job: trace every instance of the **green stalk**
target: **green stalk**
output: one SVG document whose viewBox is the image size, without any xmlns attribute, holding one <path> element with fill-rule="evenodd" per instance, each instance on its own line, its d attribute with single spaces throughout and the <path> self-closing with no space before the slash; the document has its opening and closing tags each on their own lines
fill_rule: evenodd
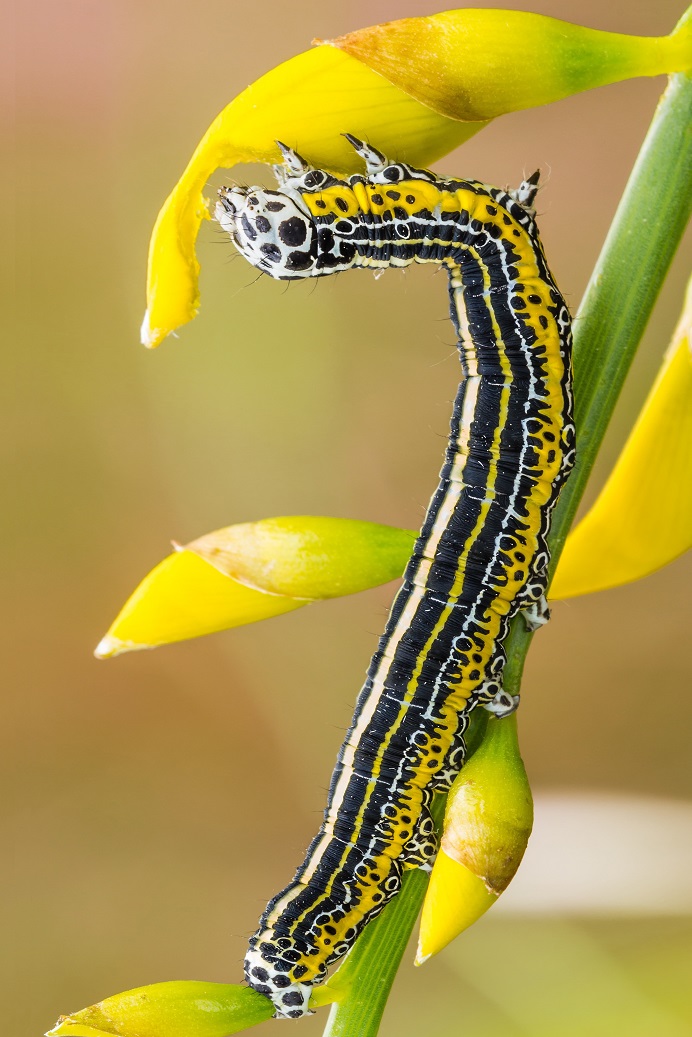
<svg viewBox="0 0 692 1037">
<path fill-rule="evenodd" d="M 575 389 L 578 460 L 553 517 L 550 545 L 554 570 L 621 389 L 657 297 L 692 210 L 692 79 L 683 74 L 672 77 L 657 109 L 582 302 L 575 324 L 574 349 Z M 428 876 L 417 870 L 406 875 L 401 893 L 364 931 L 346 961 L 328 984 L 338 999 L 333 1005 L 324 1037 L 375 1037 L 386 1001 L 425 895 Z M 526 655 L 532 636 L 518 616 L 506 642 L 508 657 L 504 684 L 511 693 L 518 691 Z M 438 797 L 433 807 L 439 824 L 444 810 L 444 797 Z"/>
<path fill-rule="evenodd" d="M 588 480 L 589 476 L 627 374 L 692 211 L 692 77 L 682 74 L 670 78 L 635 164 L 577 314 L 574 332 L 574 377 L 577 462 L 554 512 L 550 539 L 552 577 Z M 516 617 L 506 643 L 508 658 L 504 683 L 509 692 L 518 693 L 526 655 L 533 636 L 520 618 Z"/>
<path fill-rule="evenodd" d="M 429 876 L 418 868 L 404 875 L 401 891 L 379 916 L 368 924 L 344 963 L 329 983 L 336 996 L 323 1037 L 364 1037 L 377 1034 L 390 990 L 422 904 Z M 442 824 L 446 797 L 435 796 L 431 809 L 437 828 Z"/>
</svg>

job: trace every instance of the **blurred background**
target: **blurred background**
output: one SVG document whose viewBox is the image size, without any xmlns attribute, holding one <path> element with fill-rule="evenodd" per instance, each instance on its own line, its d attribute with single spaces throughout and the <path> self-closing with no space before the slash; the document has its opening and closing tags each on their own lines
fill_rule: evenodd
<svg viewBox="0 0 692 1037">
<path fill-rule="evenodd" d="M 14 69 L 3 59 L 3 116 L 13 159 L 0 165 L 4 231 L 2 286 L 17 293 L 2 309 L 7 329 L 3 366 L 11 428 L 4 438 L 4 666 L 2 773 L 3 1031 L 10 1037 L 36 1037 L 66 1013 L 133 986 L 177 977 L 239 982 L 245 942 L 269 896 L 289 879 L 317 825 L 336 752 L 392 596 L 392 586 L 195 642 L 99 663 L 90 654 L 128 594 L 177 539 L 180 543 L 230 523 L 292 513 L 328 514 L 418 527 L 439 469 L 458 372 L 443 280 L 428 268 L 283 286 L 254 276 L 212 226 L 204 228 L 198 251 L 203 264 L 201 316 L 153 353 L 139 346 L 148 237 L 157 211 L 210 120 L 248 82 L 311 43 L 374 22 L 444 10 L 445 0 L 303 0 L 259 6 L 220 0 L 121 0 L 5 1 L 5 46 L 16 44 Z M 383 1035 L 501 1037 L 675 1037 L 692 1033 L 692 792 L 689 630 L 691 557 L 638 585 L 560 604 L 530 654 L 520 716 L 523 753 L 538 800 L 537 833 L 508 901 L 421 970 L 405 962 L 383 1024 Z M 541 166 L 540 225 L 553 272 L 572 307 L 576 308 L 664 83 L 659 79 L 624 83 L 498 120 L 440 165 L 449 172 L 504 185 Z M 602 481 L 648 388 L 677 317 L 692 255 L 688 236 L 661 297 L 608 437 L 592 490 Z M 651 35 L 669 32 L 682 12 L 683 1 L 530 0 L 531 9 L 607 30 Z M 294 1025 L 307 1035 L 322 1032 L 324 1013 Z"/>
</svg>

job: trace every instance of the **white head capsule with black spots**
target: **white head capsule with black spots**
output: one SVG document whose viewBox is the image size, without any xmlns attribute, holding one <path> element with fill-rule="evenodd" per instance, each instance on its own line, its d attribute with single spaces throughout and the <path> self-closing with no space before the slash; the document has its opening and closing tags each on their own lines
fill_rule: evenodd
<svg viewBox="0 0 692 1037">
<path fill-rule="evenodd" d="M 235 186 L 221 188 L 215 212 L 216 219 L 224 230 L 228 232 L 238 250 L 252 265 L 274 277 L 282 279 L 312 277 L 317 253 L 317 234 L 312 218 L 292 192 L 267 190 L 260 187 L 244 188 Z"/>
<path fill-rule="evenodd" d="M 336 185 L 348 192 L 349 184 L 322 170 L 312 168 L 304 159 L 281 142 L 277 142 L 284 159 L 284 164 L 273 167 L 280 187 L 278 191 L 258 187 L 242 188 L 238 186 L 220 188 L 215 218 L 229 234 L 239 251 L 252 265 L 276 279 L 291 280 L 324 275 L 348 269 L 356 258 L 356 248 L 349 238 L 353 235 L 354 225 L 352 221 L 342 221 L 341 232 L 326 225 L 330 220 L 313 214 L 306 202 L 306 195 L 320 195 Z M 352 200 L 347 203 L 341 197 L 336 204 L 348 208 L 358 208 Z M 319 200 L 316 207 L 327 209 L 327 202 Z"/>
</svg>

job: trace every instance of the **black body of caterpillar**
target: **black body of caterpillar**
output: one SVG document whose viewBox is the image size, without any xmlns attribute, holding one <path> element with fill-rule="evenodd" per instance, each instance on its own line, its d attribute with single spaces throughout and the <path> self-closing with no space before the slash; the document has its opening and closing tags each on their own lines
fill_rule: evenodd
<svg viewBox="0 0 692 1037">
<path fill-rule="evenodd" d="M 575 456 L 571 410 L 570 314 L 548 271 L 531 209 L 537 176 L 512 193 L 467 180 L 450 179 L 387 160 L 372 147 L 348 137 L 366 162 L 367 175 L 343 180 L 311 167 L 284 145 L 279 190 L 222 188 L 215 216 L 252 264 L 279 280 L 313 277 L 356 267 L 379 268 L 420 263 L 442 264 L 449 272 L 451 318 L 457 332 L 463 376 L 454 407 L 449 441 L 440 479 L 382 639 L 373 658 L 333 774 L 324 821 L 293 881 L 269 903 L 249 947 L 245 965 L 248 984 L 272 998 L 278 1015 L 299 1016 L 307 1012 L 310 991 L 400 887 L 402 869 L 429 863 L 437 849 L 428 806 L 432 792 L 448 789 L 464 759 L 464 735 L 470 710 L 480 703 L 501 716 L 518 704 L 502 690 L 503 644 L 511 617 L 521 609 L 531 626 L 547 620 L 544 593 L 549 559 L 546 541 L 551 512 Z"/>
</svg>

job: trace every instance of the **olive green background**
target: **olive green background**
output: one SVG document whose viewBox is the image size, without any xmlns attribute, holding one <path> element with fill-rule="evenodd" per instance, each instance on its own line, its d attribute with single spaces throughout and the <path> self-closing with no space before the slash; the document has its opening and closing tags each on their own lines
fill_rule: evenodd
<svg viewBox="0 0 692 1037">
<path fill-rule="evenodd" d="M 152 353 L 138 346 L 148 237 L 158 209 L 213 115 L 245 85 L 310 42 L 378 21 L 444 9 L 445 3 L 399 0 L 243 3 L 214 0 L 67 0 L 14 5 L 5 1 L 6 47 L 16 42 L 15 69 L 3 59 L 3 121 L 10 147 L 0 169 L 3 224 L 0 283 L 6 290 L 3 380 L 10 425 L 3 438 L 4 529 L 2 799 L 2 1032 L 10 1037 L 35 1037 L 65 1013 L 128 987 L 177 977 L 239 982 L 245 941 L 268 897 L 287 881 L 318 824 L 335 754 L 393 593 L 391 586 L 185 645 L 98 663 L 90 653 L 133 586 L 169 549 L 170 538 L 182 542 L 233 522 L 291 513 L 333 514 L 407 526 L 419 525 L 439 468 L 458 374 L 443 277 L 423 268 L 375 279 L 364 273 L 287 286 L 256 277 L 213 225 L 201 234 L 202 308 L 199 318 Z M 519 721 L 526 764 L 535 790 L 585 790 L 691 800 L 690 557 L 638 585 L 559 605 L 531 651 Z M 405 964 L 382 1028 L 386 1036 L 559 1037 L 572 1034 L 671 1037 L 692 1033 L 692 921 L 673 910 L 664 917 L 488 917 L 422 971 Z M 497 121 L 437 168 L 505 185 L 541 166 L 540 222 L 551 267 L 575 310 L 663 85 L 662 79 L 621 84 Z M 660 300 L 604 449 L 604 476 L 646 391 L 677 317 L 692 252 L 688 236 Z M 533 1 L 532 9 L 605 29 L 653 35 L 668 32 L 682 12 L 681 0 Z M 320 1033 L 325 1013 L 293 1025 L 307 1035 Z"/>
</svg>

